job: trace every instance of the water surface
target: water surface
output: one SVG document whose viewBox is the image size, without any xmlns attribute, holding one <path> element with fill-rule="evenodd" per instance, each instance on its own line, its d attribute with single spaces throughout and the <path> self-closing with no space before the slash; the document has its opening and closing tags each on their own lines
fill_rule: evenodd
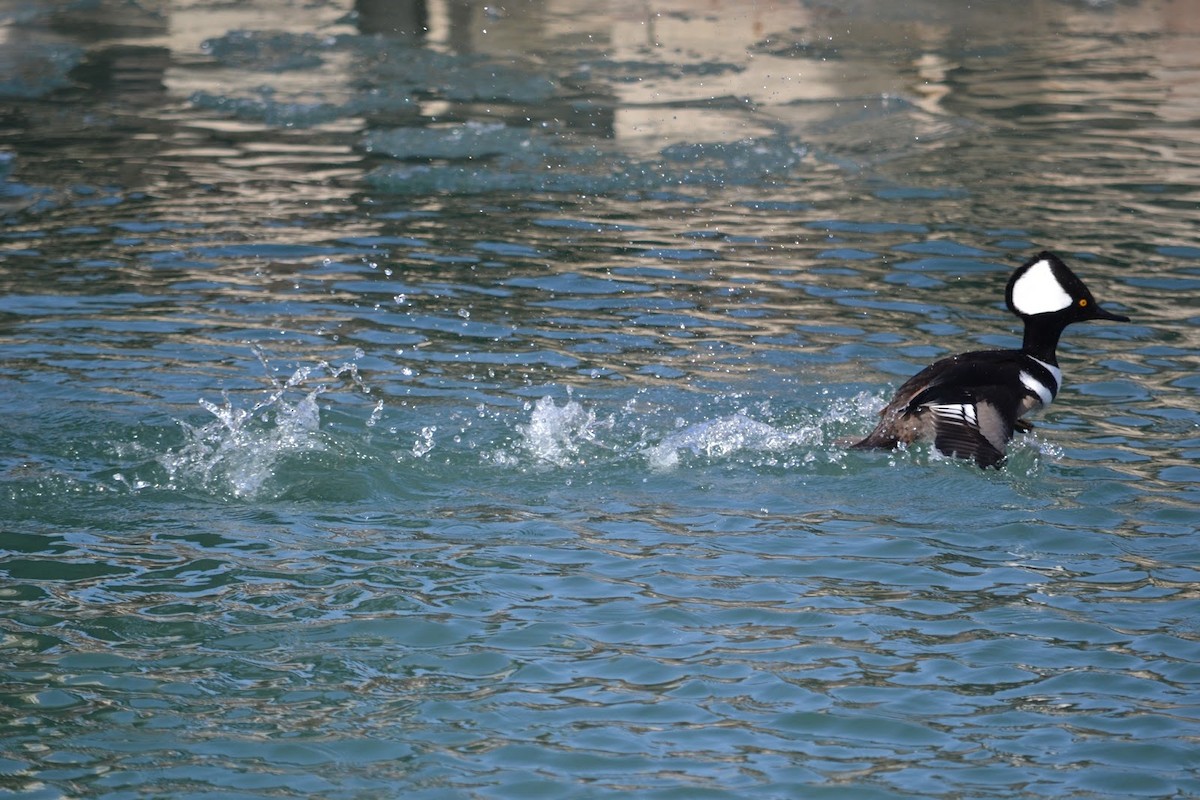
<svg viewBox="0 0 1200 800">
<path fill-rule="evenodd" d="M 1196 4 L 1025 2 L 992 11 L 932 0 L 910 3 L 255 3 L 7 3 L 0 7 L 0 347 L 0 790 L 10 797 L 532 797 L 1163 798 L 1199 795 L 1200 367 L 1200 99 Z M 1000 471 L 982 471 L 921 448 L 890 454 L 846 451 L 901 381 L 933 359 L 962 349 L 1015 346 L 1020 332 L 1002 302 L 1008 272 L 1043 247 L 1062 253 L 1106 306 L 1134 321 L 1073 326 L 1059 351 L 1066 387 Z"/>
</svg>

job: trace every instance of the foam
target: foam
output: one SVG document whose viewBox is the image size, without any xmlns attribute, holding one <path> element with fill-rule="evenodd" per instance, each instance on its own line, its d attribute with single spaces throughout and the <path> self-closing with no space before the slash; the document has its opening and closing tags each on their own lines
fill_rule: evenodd
<svg viewBox="0 0 1200 800">
<path fill-rule="evenodd" d="M 239 498 L 250 498 L 262 495 L 276 472 L 277 463 L 288 455 L 325 451 L 329 446 L 321 431 L 318 399 L 331 385 L 318 380 L 315 386 L 307 386 L 313 378 L 348 379 L 364 392 L 369 392 L 352 362 L 336 367 L 322 363 L 298 367 L 284 382 L 272 377 L 272 390 L 251 405 L 238 404 L 225 392 L 220 404 L 201 398 L 198 404 L 214 418 L 201 426 L 180 421 L 186 443 L 158 456 L 156 460 L 166 471 L 170 488 L 198 488 Z M 381 407 L 377 404 L 367 424 L 372 428 L 378 420 Z M 269 366 L 265 354 L 255 351 L 265 368 Z"/>
<path fill-rule="evenodd" d="M 545 396 L 536 401 L 531 408 L 530 421 L 526 424 L 517 426 L 521 448 L 537 461 L 563 467 L 573 464 L 584 464 L 588 460 L 581 452 L 586 444 L 595 444 L 600 430 L 613 427 L 612 417 L 600 421 L 593 410 L 585 408 L 576 400 L 569 400 L 561 406 L 557 405 L 551 397 Z"/>
<path fill-rule="evenodd" d="M 798 428 L 779 428 L 752 418 L 740 412 L 694 424 L 667 436 L 659 444 L 642 451 L 651 469 L 658 471 L 671 470 L 679 466 L 682 454 L 686 453 L 707 458 L 725 458 L 744 451 L 757 453 L 782 451 L 796 447 L 820 444 L 824 437 L 817 426 L 802 426 Z"/>
</svg>

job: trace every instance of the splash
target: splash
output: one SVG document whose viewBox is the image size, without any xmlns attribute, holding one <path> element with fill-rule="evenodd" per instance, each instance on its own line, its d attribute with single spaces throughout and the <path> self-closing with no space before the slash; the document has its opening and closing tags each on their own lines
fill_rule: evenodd
<svg viewBox="0 0 1200 800">
<path fill-rule="evenodd" d="M 828 406 L 784 423 L 775 419 L 766 402 L 753 411 L 745 408 L 688 425 L 677 417 L 672 430 L 664 432 L 665 415 L 670 407 L 628 402 L 619 414 L 604 416 L 572 397 L 561 405 L 548 395 L 527 406 L 529 421 L 516 425 L 516 447 L 495 453 L 492 460 L 499 465 L 517 465 L 525 455 L 541 464 L 560 467 L 641 462 L 653 472 L 671 471 L 689 463 L 734 460 L 758 466 L 799 467 L 816 462 L 835 463 L 845 458 L 844 434 L 862 428 L 881 404 L 877 396 L 865 393 L 850 397 L 832 396 Z"/>
<path fill-rule="evenodd" d="M 274 475 L 278 462 L 286 456 L 326 450 L 327 445 L 321 433 L 318 398 L 330 389 L 330 384 L 323 381 L 310 388 L 305 387 L 315 375 L 328 381 L 347 380 L 364 392 L 371 391 L 363 382 L 354 363 L 333 367 L 325 362 L 299 367 L 284 381 L 270 374 L 268 360 L 260 350 L 255 353 L 270 376 L 272 388 L 264 397 L 248 407 L 239 406 L 223 391 L 220 405 L 202 398 L 198 403 L 214 418 L 202 426 L 180 421 L 186 440 L 185 444 L 158 457 L 157 461 L 165 468 L 172 487 L 199 485 L 211 491 L 224 492 L 239 498 L 259 496 Z M 366 424 L 373 425 L 378 415 L 379 405 Z"/>
<path fill-rule="evenodd" d="M 883 390 L 873 392 L 863 391 L 849 397 L 834 395 L 827 389 L 821 393 L 826 396 L 831 396 L 830 403 L 821 418 L 822 423 L 835 428 L 848 427 L 857 431 L 866 423 L 874 424 L 878 414 L 891 396 Z"/>
<path fill-rule="evenodd" d="M 795 428 L 776 427 L 752 418 L 742 411 L 731 415 L 712 419 L 689 426 L 664 438 L 660 443 L 645 450 L 644 454 L 650 467 L 658 472 L 677 468 L 684 453 L 706 458 L 724 458 L 745 451 L 757 453 L 776 453 L 799 447 L 823 444 L 824 436 L 819 426 L 806 424 Z"/>
<path fill-rule="evenodd" d="M 517 426 L 522 448 L 539 461 L 559 466 L 587 463 L 582 451 L 585 446 L 599 444 L 598 437 L 600 431 L 613 428 L 614 422 L 612 416 L 599 421 L 593 409 L 588 409 L 571 398 L 563 406 L 558 406 L 550 396 L 540 398 L 532 407 L 529 424 Z"/>
<path fill-rule="evenodd" d="M 846 453 L 845 444 L 858 438 L 847 434 L 860 429 L 873 418 L 883 403 L 882 397 L 873 393 L 861 392 L 852 396 L 841 396 L 825 388 L 820 394 L 828 398 L 828 405 L 821 410 L 806 413 L 798 420 L 789 424 L 766 422 L 756 418 L 746 409 L 682 427 L 664 437 L 656 444 L 642 449 L 641 454 L 653 471 L 675 470 L 686 458 L 709 460 L 736 459 L 764 466 L 798 467 L 815 463 L 841 463 Z M 774 417 L 765 402 L 756 412 L 759 416 Z"/>
</svg>

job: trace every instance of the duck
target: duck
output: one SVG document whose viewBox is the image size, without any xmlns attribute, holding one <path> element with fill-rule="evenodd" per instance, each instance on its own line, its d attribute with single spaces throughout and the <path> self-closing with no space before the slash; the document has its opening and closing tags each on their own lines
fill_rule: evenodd
<svg viewBox="0 0 1200 800">
<path fill-rule="evenodd" d="M 1005 297 L 1007 308 L 1024 323 L 1021 349 L 979 350 L 950 356 L 930 364 L 901 385 L 893 399 L 881 410 L 878 425 L 864 438 L 850 445 L 856 449 L 893 449 L 903 443 L 930 442 L 942 455 L 974 461 L 981 468 L 1001 467 L 1014 432 L 1026 432 L 1034 427 L 1025 417 L 1050 405 L 1062 386 L 1062 373 L 1055 354 L 1060 338 L 1068 324 L 1098 320 L 1129 322 L 1129 317 L 1102 309 L 1081 279 L 1054 253 L 1043 250 L 1015 270 L 1007 282 Z"/>
</svg>

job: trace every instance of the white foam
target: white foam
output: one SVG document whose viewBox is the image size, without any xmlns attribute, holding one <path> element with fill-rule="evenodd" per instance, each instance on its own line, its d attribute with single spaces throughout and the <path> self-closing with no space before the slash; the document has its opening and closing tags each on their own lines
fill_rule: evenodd
<svg viewBox="0 0 1200 800">
<path fill-rule="evenodd" d="M 326 379 L 347 382 L 366 394 L 370 392 L 353 362 L 334 367 L 324 362 L 311 366 L 300 366 L 283 382 L 274 377 L 265 354 L 256 349 L 255 353 L 271 377 L 271 389 L 260 399 L 249 405 L 239 404 L 224 392 L 220 404 L 201 398 L 198 404 L 214 417 L 202 426 L 180 421 L 186 440 L 183 445 L 158 456 L 156 460 L 167 470 L 170 487 L 198 487 L 239 497 L 258 496 L 275 473 L 278 462 L 286 455 L 326 450 L 327 444 L 320 430 L 319 397 L 331 388 L 324 382 L 305 388 L 314 372 Z M 381 409 L 377 406 L 367 425 L 378 419 Z"/>
<path fill-rule="evenodd" d="M 596 443 L 599 429 L 612 427 L 612 417 L 598 422 L 595 411 L 585 408 L 576 400 L 569 400 L 559 407 L 550 396 L 539 398 L 532 407 L 529 424 L 517 426 L 523 448 L 538 460 L 561 466 L 577 463 L 585 463 L 586 459 L 581 456 L 581 444 Z"/>
<path fill-rule="evenodd" d="M 1020 313 L 1026 315 L 1033 315 L 1058 311 L 1068 307 L 1073 303 L 1073 299 L 1063 288 L 1055 276 L 1050 261 L 1043 259 L 1030 266 L 1017 280 L 1013 287 L 1012 300 L 1014 308 Z"/>
<path fill-rule="evenodd" d="M 199 427 L 180 422 L 188 441 L 185 445 L 160 456 L 158 460 L 167 470 L 172 484 L 193 483 L 216 489 L 223 487 L 237 497 L 256 496 L 274 473 L 275 464 L 284 454 L 320 450 L 325 447 L 319 436 L 319 410 L 316 399 L 324 390 L 318 387 L 294 403 L 285 401 L 277 394 L 249 409 L 235 406 L 226 394 L 221 406 L 203 399 L 200 403 L 215 419 Z"/>
<path fill-rule="evenodd" d="M 766 452 L 780 451 L 792 447 L 819 443 L 823 439 L 820 430 L 814 426 L 805 426 L 798 429 L 778 428 L 753 419 L 741 412 L 695 424 L 669 435 L 658 444 L 645 450 L 644 454 L 651 468 L 662 472 L 678 466 L 681 453 L 689 452 L 695 455 L 710 458 L 726 457 L 741 451 Z"/>
<path fill-rule="evenodd" d="M 816 462 L 838 463 L 845 455 L 838 436 L 861 428 L 875 416 L 884 399 L 880 394 L 864 392 L 848 398 L 825 392 L 830 405 L 787 424 L 774 423 L 768 402 L 690 424 L 686 417 L 672 417 L 672 408 L 645 401 L 641 396 L 628 400 L 617 414 L 605 416 L 570 396 L 564 404 L 547 395 L 527 405 L 528 420 L 515 426 L 517 437 L 512 447 L 502 447 L 486 456 L 496 466 L 515 467 L 533 460 L 543 466 L 567 467 L 592 466 L 625 468 L 632 457 L 654 472 L 671 471 L 694 461 L 738 460 L 760 465 L 798 467 Z M 718 406 L 731 398 L 714 398 L 713 403 Z"/>
</svg>

